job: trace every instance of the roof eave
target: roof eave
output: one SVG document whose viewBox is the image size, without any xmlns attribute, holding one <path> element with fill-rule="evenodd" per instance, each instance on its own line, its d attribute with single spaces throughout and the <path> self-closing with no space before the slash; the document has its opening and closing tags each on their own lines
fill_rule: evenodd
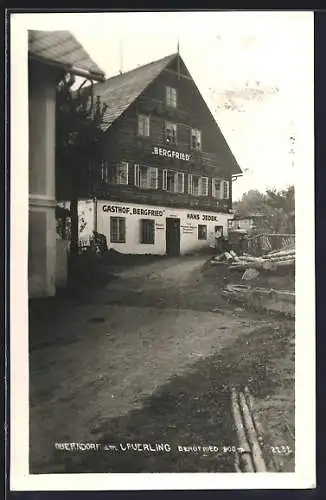
<svg viewBox="0 0 326 500">
<path fill-rule="evenodd" d="M 82 77 L 99 82 L 105 82 L 105 74 L 76 67 L 72 65 L 60 63 L 54 60 L 42 57 L 29 52 L 29 58 L 35 61 L 60 69 L 78 76 Z"/>
</svg>

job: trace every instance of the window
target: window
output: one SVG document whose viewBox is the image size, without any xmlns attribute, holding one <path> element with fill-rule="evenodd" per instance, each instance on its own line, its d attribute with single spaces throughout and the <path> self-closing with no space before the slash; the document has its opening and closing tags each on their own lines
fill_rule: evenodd
<svg viewBox="0 0 326 500">
<path fill-rule="evenodd" d="M 121 164 L 114 166 L 112 179 L 112 183 L 114 184 L 118 184 L 127 185 L 128 183 L 128 163 L 126 162 L 121 162 Z"/>
<path fill-rule="evenodd" d="M 200 194 L 200 176 L 190 175 L 189 174 L 188 181 L 188 190 L 189 194 L 191 194 L 195 196 L 199 196 Z"/>
<path fill-rule="evenodd" d="M 175 108 L 177 107 L 177 93 L 176 89 L 168 86 L 166 88 L 166 102 L 167 106 L 169 106 Z"/>
<path fill-rule="evenodd" d="M 212 196 L 218 199 L 228 199 L 229 197 L 229 181 L 213 178 L 212 181 Z"/>
<path fill-rule="evenodd" d="M 194 149 L 200 151 L 202 148 L 201 135 L 201 131 L 198 129 L 191 129 L 191 145 L 192 149 Z"/>
<path fill-rule="evenodd" d="M 188 193 L 193 195 L 196 196 L 207 196 L 208 194 L 208 178 L 190 174 L 188 177 Z"/>
<path fill-rule="evenodd" d="M 213 178 L 212 181 L 212 196 L 215 198 L 220 199 L 222 198 L 221 185 L 221 180 L 216 178 Z"/>
<path fill-rule="evenodd" d="M 141 229 L 140 242 L 142 244 L 154 244 L 155 240 L 155 222 L 154 220 L 146 219 L 141 219 L 140 222 Z"/>
<path fill-rule="evenodd" d="M 135 185 L 143 189 L 158 189 L 158 169 L 154 167 L 151 167 L 139 165 L 135 165 Z"/>
<path fill-rule="evenodd" d="M 106 162 L 102 162 L 100 169 L 100 178 L 101 182 L 113 184 L 128 184 L 128 162 L 122 162 L 118 165 L 112 165 L 108 166 Z"/>
<path fill-rule="evenodd" d="M 184 191 L 184 173 L 172 171 L 173 170 L 163 170 L 163 184 L 162 188 L 167 191 L 177 193 L 183 193 Z"/>
<path fill-rule="evenodd" d="M 110 239 L 111 243 L 125 243 L 126 241 L 126 219 L 122 217 L 110 217 Z"/>
<path fill-rule="evenodd" d="M 201 180 L 201 186 L 202 196 L 208 196 L 208 178 L 206 177 L 202 177 Z"/>
<path fill-rule="evenodd" d="M 165 124 L 165 133 L 166 141 L 170 143 L 176 144 L 177 142 L 177 126 L 175 123 L 167 122 Z"/>
<path fill-rule="evenodd" d="M 100 178 L 101 182 L 108 183 L 109 177 L 109 170 L 107 165 L 105 161 L 101 161 L 100 164 Z"/>
<path fill-rule="evenodd" d="M 144 137 L 149 137 L 150 135 L 150 117 L 145 115 L 140 115 L 142 114 L 138 115 L 138 135 Z"/>
<path fill-rule="evenodd" d="M 205 225 L 198 225 L 198 240 L 207 240 L 207 226 Z"/>
</svg>

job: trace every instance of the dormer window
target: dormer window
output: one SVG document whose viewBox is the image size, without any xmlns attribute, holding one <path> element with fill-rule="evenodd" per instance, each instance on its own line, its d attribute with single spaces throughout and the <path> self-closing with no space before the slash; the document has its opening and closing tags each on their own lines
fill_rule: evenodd
<svg viewBox="0 0 326 500">
<path fill-rule="evenodd" d="M 167 122 L 165 124 L 165 134 L 166 142 L 172 144 L 176 144 L 177 142 L 177 126 L 175 123 Z"/>
<path fill-rule="evenodd" d="M 176 108 L 177 106 L 177 93 L 176 89 L 168 86 L 166 86 L 166 105 L 170 107 Z"/>
<path fill-rule="evenodd" d="M 202 147 L 201 134 L 201 130 L 197 129 L 191 129 L 191 148 L 196 150 L 201 151 Z"/>
</svg>

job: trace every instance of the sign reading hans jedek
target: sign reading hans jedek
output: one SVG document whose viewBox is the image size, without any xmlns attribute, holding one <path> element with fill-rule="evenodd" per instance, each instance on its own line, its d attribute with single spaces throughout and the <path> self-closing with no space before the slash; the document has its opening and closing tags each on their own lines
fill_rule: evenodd
<svg viewBox="0 0 326 500">
<path fill-rule="evenodd" d="M 178 159 L 186 161 L 190 161 L 191 157 L 191 155 L 182 152 L 178 152 L 174 150 L 167 149 L 159 147 L 153 147 L 152 155 L 161 156 L 173 159 Z"/>
<path fill-rule="evenodd" d="M 218 222 L 218 216 L 205 214 L 198 214 L 188 213 L 187 215 L 187 219 L 196 220 L 201 221 L 199 220 L 210 222 L 208 221 L 214 222 Z"/>
</svg>

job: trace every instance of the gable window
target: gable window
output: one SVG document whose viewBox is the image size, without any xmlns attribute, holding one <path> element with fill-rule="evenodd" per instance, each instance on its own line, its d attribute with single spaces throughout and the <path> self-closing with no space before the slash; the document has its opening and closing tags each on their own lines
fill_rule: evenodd
<svg viewBox="0 0 326 500">
<path fill-rule="evenodd" d="M 198 225 L 198 240 L 207 240 L 207 226 L 205 225 Z"/>
<path fill-rule="evenodd" d="M 175 108 L 177 107 L 177 93 L 176 89 L 169 86 L 166 86 L 166 102 L 167 106 Z"/>
<path fill-rule="evenodd" d="M 191 148 L 196 150 L 201 151 L 202 147 L 201 130 L 197 129 L 191 129 Z"/>
<path fill-rule="evenodd" d="M 166 121 L 168 122 L 165 122 L 165 137 L 167 142 L 169 143 L 176 144 L 177 142 L 177 125 L 174 123 L 170 122 Z"/>
<path fill-rule="evenodd" d="M 141 165 L 135 165 L 134 169 L 135 177 L 135 185 L 143 189 L 158 189 L 158 169 L 154 167 L 150 167 Z"/>
<path fill-rule="evenodd" d="M 193 195 L 196 196 L 207 196 L 208 194 L 208 178 L 190 174 L 188 177 L 188 193 Z"/>
<path fill-rule="evenodd" d="M 126 219 L 123 217 L 110 217 L 110 239 L 111 243 L 125 243 L 126 241 Z"/>
<path fill-rule="evenodd" d="M 183 193 L 184 191 L 184 173 L 170 170 L 163 170 L 163 187 L 162 185 L 163 190 L 165 190 L 169 192 L 179 193 Z"/>
<path fill-rule="evenodd" d="M 138 116 L 138 135 L 144 137 L 149 137 L 150 135 L 150 117 L 146 115 L 140 114 Z"/>
<path fill-rule="evenodd" d="M 141 219 L 140 222 L 140 243 L 143 244 L 154 244 L 155 240 L 155 221 L 151 219 Z"/>
</svg>

